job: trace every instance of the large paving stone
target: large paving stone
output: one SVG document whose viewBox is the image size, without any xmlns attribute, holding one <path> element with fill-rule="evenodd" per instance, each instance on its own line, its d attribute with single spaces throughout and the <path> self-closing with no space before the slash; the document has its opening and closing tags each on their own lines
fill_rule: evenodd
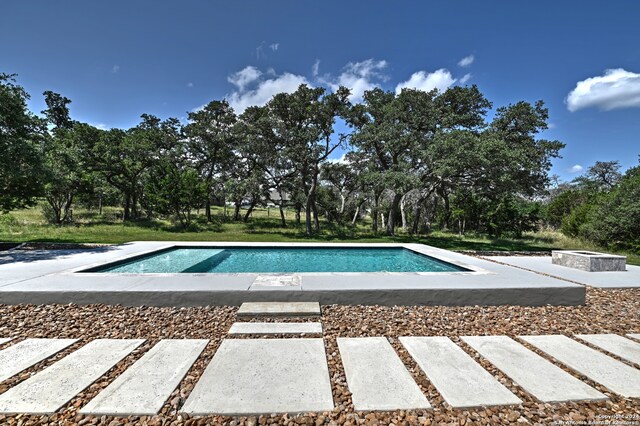
<svg viewBox="0 0 640 426">
<path fill-rule="evenodd" d="M 478 364 L 465 352 L 447 337 L 436 336 L 432 337 L 400 337 L 401 342 L 443 397 L 448 404 L 455 408 L 463 408 L 485 406 L 520 404 L 522 401 L 499 382 Z"/>
<path fill-rule="evenodd" d="M 9 338 L 0 338 L 0 345 L 8 342 L 13 339 Z"/>
<path fill-rule="evenodd" d="M 164 403 L 178 385 L 207 344 L 209 340 L 162 340 L 79 411 L 82 413 L 100 415 L 153 415 L 158 413 Z"/>
<path fill-rule="evenodd" d="M 132 340 L 98 339 L 91 342 L 23 382 L 19 384 L 0 395 L 0 413 L 22 413 L 49 414 L 55 412 L 75 396 L 99 378 L 138 346 L 145 341 L 141 339 Z"/>
<path fill-rule="evenodd" d="M 638 364 L 640 364 L 640 344 L 631 340 L 615 334 L 591 334 L 589 335 L 581 334 L 576 336 L 585 341 L 599 347 L 628 361 Z"/>
<path fill-rule="evenodd" d="M 566 336 L 560 335 L 546 335 L 544 336 L 521 336 L 520 338 L 544 352 L 560 362 L 575 370 L 596 382 L 625 397 L 640 398 L 640 371 L 630 366 L 616 360 L 594 349 L 588 347 Z"/>
<path fill-rule="evenodd" d="M 237 312 L 237 316 L 242 317 L 269 316 L 305 316 L 320 315 L 320 307 L 318 302 L 246 302 L 242 304 Z"/>
<path fill-rule="evenodd" d="M 626 335 L 628 336 L 635 339 L 640 340 L 640 334 L 635 334 L 631 333 Z"/>
<path fill-rule="evenodd" d="M 216 414 L 237 415 L 316 412 L 330 411 L 334 408 L 328 369 L 323 340 L 319 338 L 311 339 L 232 339 L 224 340 L 184 405 L 182 411 L 195 415 Z"/>
<path fill-rule="evenodd" d="M 390 411 L 402 409 L 427 409 L 431 407 L 426 398 L 407 370 L 386 338 L 382 337 L 367 337 L 363 338 L 338 338 L 337 341 L 349 388 L 351 393 L 355 410 L 379 410 Z"/>
<path fill-rule="evenodd" d="M 322 334 L 322 324 L 317 322 L 295 323 L 280 323 L 258 322 L 239 322 L 232 325 L 228 333 L 231 335 L 238 335 L 257 334 L 261 335 L 278 334 Z"/>
<path fill-rule="evenodd" d="M 574 377 L 507 336 L 467 336 L 461 338 L 496 367 L 512 379 L 517 384 L 543 402 L 555 402 L 589 400 L 601 400 L 608 399 L 605 395 Z"/>
<path fill-rule="evenodd" d="M 35 338 L 24 340 L 5 349 L 0 352 L 0 382 L 5 380 L 43 360 L 57 353 L 71 345 L 77 341 L 77 339 L 41 339 Z"/>
</svg>

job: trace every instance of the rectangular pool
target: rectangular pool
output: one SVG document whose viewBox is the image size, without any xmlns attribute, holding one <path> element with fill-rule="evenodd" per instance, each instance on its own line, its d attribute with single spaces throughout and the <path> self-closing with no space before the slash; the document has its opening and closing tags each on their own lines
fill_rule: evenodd
<svg viewBox="0 0 640 426">
<path fill-rule="evenodd" d="M 401 247 L 368 248 L 342 247 L 209 247 L 175 247 L 158 251 L 153 253 L 92 268 L 82 272 L 121 273 L 277 273 L 334 272 L 468 272 L 468 269 Z"/>
</svg>

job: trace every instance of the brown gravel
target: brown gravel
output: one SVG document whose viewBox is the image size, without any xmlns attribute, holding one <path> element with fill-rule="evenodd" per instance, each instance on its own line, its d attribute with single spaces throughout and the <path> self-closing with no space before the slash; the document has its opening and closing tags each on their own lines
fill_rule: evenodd
<svg viewBox="0 0 640 426">
<path fill-rule="evenodd" d="M 254 417 L 233 417 L 213 416 L 192 418 L 178 412 L 235 319 L 236 307 L 165 308 L 92 305 L 87 306 L 67 305 L 0 305 L 0 336 L 18 339 L 29 337 L 74 337 L 82 340 L 61 353 L 0 384 L 0 392 L 46 367 L 94 338 L 144 338 L 149 340 L 53 416 L 18 415 L 0 416 L 0 425 L 71 424 L 100 424 L 113 426 L 123 424 L 164 425 L 193 425 L 226 424 L 230 425 L 297 424 L 433 425 L 448 424 L 548 424 L 573 421 L 577 424 L 613 419 L 602 416 L 619 416 L 618 421 L 640 424 L 640 400 L 622 398 L 576 373 L 571 373 L 608 395 L 611 401 L 586 403 L 542 404 L 534 399 L 457 338 L 464 335 L 505 334 L 513 337 L 520 334 L 640 333 L 640 289 L 604 290 L 588 288 L 587 305 L 578 307 L 398 307 L 323 305 L 321 318 L 336 408 L 332 412 L 297 416 L 273 415 Z M 206 338 L 212 340 L 157 416 L 124 418 L 85 416 L 76 413 L 80 408 L 159 340 L 165 338 Z M 387 336 L 403 361 L 432 404 L 433 410 L 382 412 L 354 412 L 336 342 L 336 337 Z M 450 337 L 524 401 L 520 406 L 459 410 L 449 407 L 396 338 L 404 335 L 445 335 Z M 278 317 L 259 321 L 282 321 Z M 300 321 L 313 321 L 319 318 L 305 318 Z"/>
</svg>

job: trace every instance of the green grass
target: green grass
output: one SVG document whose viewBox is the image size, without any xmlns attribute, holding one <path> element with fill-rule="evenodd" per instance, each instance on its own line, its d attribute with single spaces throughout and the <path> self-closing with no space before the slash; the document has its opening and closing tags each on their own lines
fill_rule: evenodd
<svg viewBox="0 0 640 426">
<path fill-rule="evenodd" d="M 372 233 L 368 224 L 360 225 L 354 228 L 321 222 L 322 233 L 311 237 L 305 236 L 304 225 L 295 225 L 293 211 L 287 212 L 287 228 L 281 228 L 277 209 L 257 209 L 248 223 L 234 222 L 224 215 L 223 208 L 214 208 L 214 222 L 206 223 L 201 211 L 190 230 L 185 231 L 164 220 L 144 220 L 133 222 L 124 222 L 120 219 L 121 209 L 106 208 L 101 216 L 94 211 L 78 210 L 74 211 L 74 224 L 56 227 L 46 223 L 39 208 L 29 208 L 0 216 L 0 241 L 9 242 L 97 243 L 111 244 L 147 240 L 178 241 L 235 241 L 258 242 L 293 242 L 297 241 L 316 242 L 388 242 L 421 243 L 455 251 L 465 250 L 482 251 L 542 251 L 557 249 L 604 250 L 593 244 L 565 236 L 555 231 L 542 231 L 526 234 L 521 238 L 490 238 L 484 235 L 467 234 L 461 237 L 454 233 L 434 232 L 427 236 L 413 236 L 402 234 L 392 237 Z M 627 263 L 640 265 L 640 255 L 629 253 L 620 253 L 628 256 Z"/>
</svg>

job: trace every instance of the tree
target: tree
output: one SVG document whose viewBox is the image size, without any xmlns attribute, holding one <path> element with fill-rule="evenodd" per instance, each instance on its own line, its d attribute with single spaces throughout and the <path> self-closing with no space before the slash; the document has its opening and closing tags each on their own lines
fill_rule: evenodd
<svg viewBox="0 0 640 426">
<path fill-rule="evenodd" d="M 211 212 L 211 200 L 217 180 L 224 180 L 225 171 L 230 167 L 230 162 L 233 157 L 233 149 L 236 148 L 237 142 L 233 129 L 238 119 L 226 100 L 209 102 L 204 108 L 197 111 L 188 113 L 190 123 L 184 127 L 183 131 L 187 139 L 189 154 L 194 161 L 195 165 L 209 189 L 205 197 L 205 213 L 208 221 L 212 221 Z"/>
<path fill-rule="evenodd" d="M 45 137 L 43 147 L 43 151 L 46 179 L 44 187 L 44 193 L 47 205 L 43 207 L 45 218 L 51 223 L 59 225 L 71 221 L 71 207 L 76 196 L 83 192 L 89 192 L 92 180 L 90 171 L 86 163 L 86 152 L 91 143 L 100 137 L 101 131 L 89 125 L 71 120 L 68 106 L 71 102 L 69 99 L 51 91 L 45 91 L 44 96 L 48 108 L 42 112 L 53 127 Z"/>
<path fill-rule="evenodd" d="M 15 75 L 0 73 L 0 153 L 0 211 L 4 212 L 32 205 L 36 197 L 41 194 L 43 183 L 41 145 L 45 131 L 45 123 L 30 112 L 27 107 L 26 102 L 30 97 L 23 88 L 15 83 Z"/>
<path fill-rule="evenodd" d="M 296 170 L 297 186 L 302 189 L 305 199 L 305 228 L 307 236 L 319 231 L 319 221 L 316 200 L 319 181 L 320 165 L 340 146 L 344 146 L 345 135 L 339 135 L 337 139 L 333 139 L 335 117 L 346 116 L 350 108 L 348 89 L 341 87 L 335 93 L 325 94 L 324 88 L 311 88 L 303 84 L 293 93 L 278 93 L 266 105 L 271 118 L 275 137 L 273 148 L 278 150 L 291 161 Z"/>
<path fill-rule="evenodd" d="M 61 129 L 68 129 L 72 127 L 73 122 L 70 117 L 70 112 L 68 106 L 71 102 L 71 100 L 57 93 L 50 91 L 46 91 L 43 93 L 47 109 L 42 112 L 50 123 L 56 128 Z"/>
<path fill-rule="evenodd" d="M 140 217 L 139 203 L 144 201 L 144 186 L 147 172 L 163 154 L 163 152 L 172 149 L 180 139 L 180 127 L 178 119 L 172 118 L 163 121 L 152 115 L 143 114 L 141 123 L 126 131 L 115 129 L 103 132 L 91 147 L 91 164 L 94 170 L 102 173 L 108 183 L 117 188 L 122 194 L 124 207 L 123 220 L 135 219 Z M 147 208 L 147 216 L 152 213 L 151 209 Z M 152 207 L 153 203 L 149 203 L 147 207 Z"/>
<path fill-rule="evenodd" d="M 617 184 L 621 177 L 620 169 L 620 165 L 618 161 L 608 161 L 604 162 L 600 161 L 596 161 L 594 165 L 588 168 L 586 174 L 575 181 L 579 184 L 593 187 L 597 190 L 609 191 Z"/>
<path fill-rule="evenodd" d="M 184 159 L 177 159 L 170 156 L 162 159 L 150 170 L 150 177 L 145 186 L 145 195 L 149 204 L 153 205 L 154 210 L 162 214 L 173 215 L 183 229 L 187 229 L 192 223 L 192 210 L 200 207 L 208 192 L 208 186 L 202 179 L 197 169 L 191 166 Z"/>
</svg>

